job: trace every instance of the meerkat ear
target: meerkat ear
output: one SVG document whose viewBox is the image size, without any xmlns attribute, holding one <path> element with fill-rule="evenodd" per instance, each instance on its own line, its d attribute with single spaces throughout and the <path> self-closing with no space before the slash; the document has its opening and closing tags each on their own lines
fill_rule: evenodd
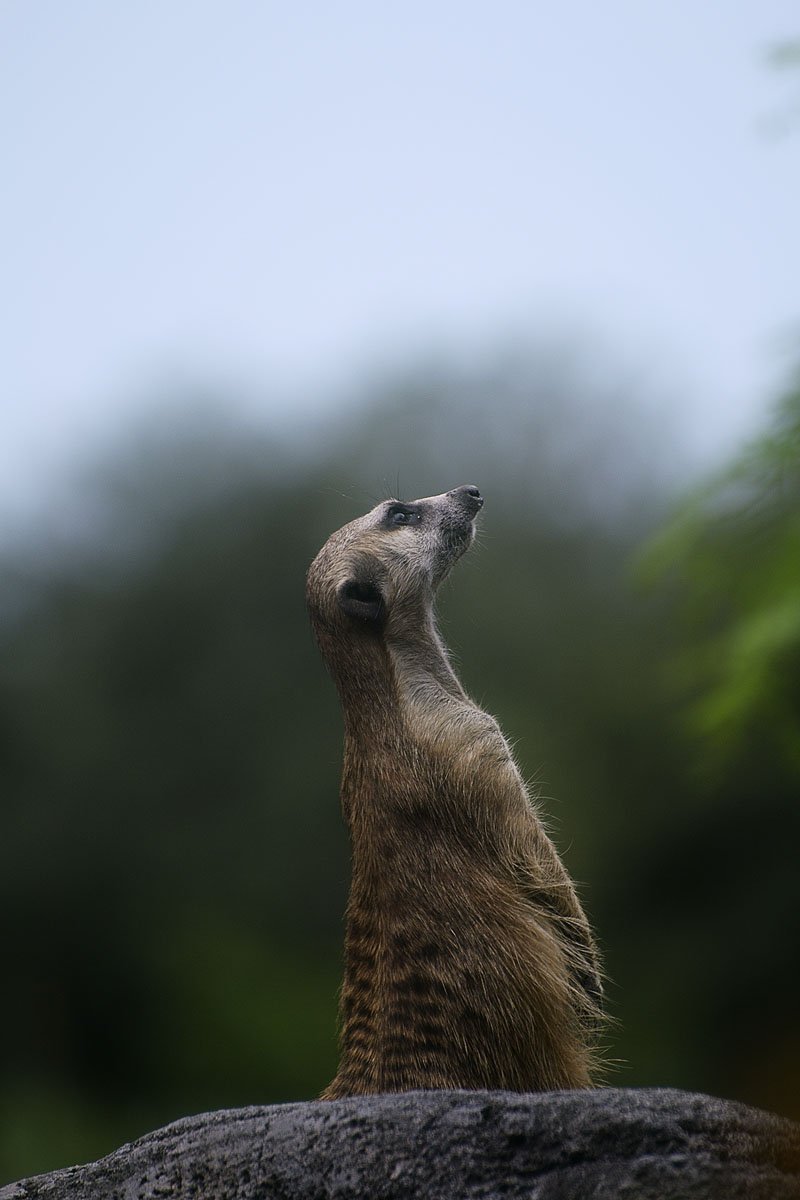
<svg viewBox="0 0 800 1200">
<path fill-rule="evenodd" d="M 358 619 L 366 623 L 381 623 L 386 614 L 386 603 L 379 585 L 373 580 L 351 578 L 343 582 L 337 589 L 337 600 L 340 607 L 347 615 Z"/>
</svg>

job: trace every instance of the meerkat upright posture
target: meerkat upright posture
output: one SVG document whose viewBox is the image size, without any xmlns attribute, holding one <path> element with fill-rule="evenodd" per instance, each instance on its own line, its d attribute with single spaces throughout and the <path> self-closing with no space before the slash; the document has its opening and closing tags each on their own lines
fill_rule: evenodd
<svg viewBox="0 0 800 1200">
<path fill-rule="evenodd" d="M 600 1017 L 601 989 L 597 956 L 590 930 L 568 875 L 544 830 L 498 724 L 469 699 L 454 673 L 433 621 L 435 590 L 472 541 L 483 500 L 476 486 L 466 486 L 410 503 L 388 500 L 330 536 L 308 572 L 307 601 L 320 649 L 338 688 L 344 713 L 345 737 L 341 800 L 352 843 L 352 878 L 347 914 L 344 976 L 340 1002 L 340 1066 L 322 1098 L 426 1088 L 537 1090 L 590 1087 L 594 1040 Z"/>
</svg>

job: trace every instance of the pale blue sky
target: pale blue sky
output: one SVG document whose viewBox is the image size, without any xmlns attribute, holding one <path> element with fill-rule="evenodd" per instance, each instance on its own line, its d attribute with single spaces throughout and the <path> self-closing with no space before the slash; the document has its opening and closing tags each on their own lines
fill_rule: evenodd
<svg viewBox="0 0 800 1200">
<path fill-rule="evenodd" d="M 800 8 L 786 0 L 512 2 L 270 3 L 253 0 L 0 0 L 0 120 L 3 172 L 0 233 L 3 369 L 0 503 L 10 521 L 42 501 L 63 466 L 115 432 L 161 376 L 245 381 L 267 407 L 271 395 L 313 393 L 320 404 L 365 364 L 443 342 L 455 349 L 573 321 L 593 330 L 617 353 L 651 361 L 686 398 L 686 429 L 707 448 L 726 445 L 765 409 L 785 359 L 778 351 L 800 319 L 797 218 L 800 201 L 800 128 L 782 139 L 766 135 L 763 123 L 791 107 L 800 85 L 767 70 L 764 54 L 773 43 L 800 35 Z"/>
</svg>

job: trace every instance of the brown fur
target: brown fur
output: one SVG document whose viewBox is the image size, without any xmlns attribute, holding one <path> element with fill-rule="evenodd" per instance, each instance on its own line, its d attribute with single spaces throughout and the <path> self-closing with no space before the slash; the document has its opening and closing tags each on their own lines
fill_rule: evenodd
<svg viewBox="0 0 800 1200">
<path fill-rule="evenodd" d="M 465 487 L 404 506 L 389 500 L 332 535 L 310 567 L 306 596 L 320 648 L 339 690 L 346 722 L 341 799 L 352 842 L 353 863 L 345 942 L 345 968 L 340 1002 L 341 1052 L 339 1071 L 321 1098 L 422 1088 L 495 1088 L 525 1091 L 589 1086 L 601 994 L 597 956 L 587 922 L 562 863 L 545 832 L 498 725 L 466 696 L 450 665 L 432 619 L 435 588 L 471 542 L 481 499 L 476 488 Z"/>
</svg>

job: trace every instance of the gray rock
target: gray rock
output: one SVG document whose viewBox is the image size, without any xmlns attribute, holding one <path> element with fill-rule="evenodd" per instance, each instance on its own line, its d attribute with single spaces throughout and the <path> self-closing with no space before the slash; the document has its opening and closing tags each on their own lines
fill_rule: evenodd
<svg viewBox="0 0 800 1200">
<path fill-rule="evenodd" d="M 535 1200 L 689 1200 L 800 1200 L 800 1126 L 766 1112 L 702 1095 L 664 1089 L 600 1089 L 592 1091 L 521 1094 L 502 1092 L 430 1091 L 222 1111 L 181 1119 L 96 1162 L 42 1175 L 0 1189 L 0 1200 L 147 1200 L 177 1196 L 199 1200 L 368 1200 L 496 1198 Z"/>
</svg>

